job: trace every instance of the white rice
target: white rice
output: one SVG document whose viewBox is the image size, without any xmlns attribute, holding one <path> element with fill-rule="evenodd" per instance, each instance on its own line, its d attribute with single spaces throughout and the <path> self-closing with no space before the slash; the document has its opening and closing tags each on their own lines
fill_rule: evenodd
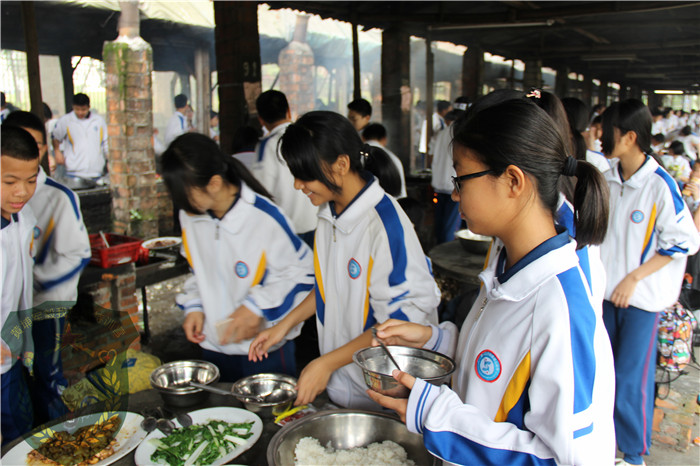
<svg viewBox="0 0 700 466">
<path fill-rule="evenodd" d="M 321 445 L 318 439 L 311 437 L 303 437 L 295 447 L 295 465 L 300 466 L 323 465 L 358 465 L 415 466 L 414 462 L 408 459 L 405 449 L 393 441 L 376 442 L 364 447 L 358 447 L 346 450 L 336 450 L 329 446 L 325 448 Z"/>
</svg>

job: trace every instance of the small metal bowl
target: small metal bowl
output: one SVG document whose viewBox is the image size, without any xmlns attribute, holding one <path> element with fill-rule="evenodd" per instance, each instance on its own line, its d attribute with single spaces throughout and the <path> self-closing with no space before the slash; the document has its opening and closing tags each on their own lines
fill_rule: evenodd
<svg viewBox="0 0 700 466">
<path fill-rule="evenodd" d="M 347 449 L 366 446 L 372 443 L 390 440 L 400 445 L 406 450 L 408 458 L 418 465 L 438 465 L 437 459 L 430 454 L 423 444 L 422 436 L 409 432 L 405 425 L 392 415 L 372 412 L 348 410 L 335 410 L 314 413 L 286 425 L 273 436 L 267 448 L 267 461 L 269 465 L 274 466 L 295 464 L 295 449 L 298 442 L 305 437 L 314 437 L 324 446 L 329 445 L 336 449 Z"/>
<path fill-rule="evenodd" d="M 487 254 L 492 240 L 491 236 L 485 236 L 474 233 L 467 229 L 463 229 L 455 232 L 455 237 L 459 240 L 460 244 L 465 250 L 465 251 L 477 254 Z"/>
<path fill-rule="evenodd" d="M 150 376 L 151 386 L 158 391 L 166 404 L 177 407 L 188 407 L 204 401 L 209 397 L 209 392 L 190 386 L 188 382 L 193 381 L 203 384 L 213 384 L 219 380 L 220 374 L 218 367 L 210 362 L 198 360 L 182 360 L 164 364 L 153 370 Z"/>
<path fill-rule="evenodd" d="M 291 406 L 297 395 L 296 384 L 297 386 L 297 379 L 288 375 L 275 373 L 262 373 L 243 378 L 234 383 L 231 389 L 231 393 L 243 404 L 246 409 L 257 414 L 262 417 L 276 416 L 288 410 Z M 262 401 L 258 401 L 253 397 L 262 397 Z"/>
<path fill-rule="evenodd" d="M 386 346 L 389 351 L 404 372 L 427 381 L 434 385 L 441 385 L 448 382 L 455 369 L 455 363 L 451 358 L 431 350 L 401 346 Z M 368 347 L 354 353 L 353 360 L 362 370 L 366 385 L 371 389 L 385 395 L 397 398 L 408 398 L 410 390 L 394 379 L 391 374 L 395 367 L 389 358 L 381 347 Z"/>
</svg>

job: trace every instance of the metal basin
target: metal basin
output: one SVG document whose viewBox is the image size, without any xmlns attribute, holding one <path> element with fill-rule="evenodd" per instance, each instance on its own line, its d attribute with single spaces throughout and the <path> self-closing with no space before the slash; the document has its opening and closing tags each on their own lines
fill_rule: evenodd
<svg viewBox="0 0 700 466">
<path fill-rule="evenodd" d="M 388 350 L 395 359 L 403 371 L 436 385 L 441 385 L 448 382 L 455 369 L 455 364 L 452 359 L 444 355 L 430 350 L 401 346 L 387 346 Z M 362 369 L 365 381 L 368 387 L 380 393 L 397 398 L 408 398 L 409 390 L 393 378 L 391 374 L 395 367 L 389 358 L 381 347 L 369 347 L 358 351 L 353 356 L 353 361 Z"/>
<path fill-rule="evenodd" d="M 246 409 L 257 414 L 262 417 L 276 416 L 288 410 L 291 406 L 297 395 L 296 385 L 298 379 L 284 374 L 270 373 L 262 373 L 243 378 L 234 383 L 231 389 L 231 393 L 243 404 Z M 259 397 L 262 399 L 257 401 L 251 397 Z"/>
<path fill-rule="evenodd" d="M 420 465 L 438 465 L 437 459 L 425 449 L 421 435 L 411 433 L 401 421 L 391 415 L 371 412 L 350 410 L 339 410 L 335 411 L 325 411 L 312 414 L 286 425 L 274 435 L 267 448 L 267 461 L 270 466 L 293 465 L 295 458 L 294 451 L 297 444 L 303 437 L 314 437 L 324 446 L 329 445 L 336 449 L 347 449 L 366 446 L 372 443 L 390 440 L 402 446 L 406 451 L 409 459 Z"/>
<path fill-rule="evenodd" d="M 185 360 L 168 363 L 160 366 L 151 372 L 150 379 L 152 387 L 158 391 L 166 404 L 177 407 L 188 407 L 207 400 L 209 393 L 201 389 L 190 386 L 188 382 L 193 381 L 203 384 L 212 384 L 218 381 L 220 376 L 218 367 L 210 362 L 199 360 Z"/>
<path fill-rule="evenodd" d="M 485 254 L 488 252 L 492 239 L 490 236 L 485 236 L 474 233 L 467 229 L 463 229 L 456 232 L 455 236 L 459 241 L 461 246 L 468 252 L 479 254 Z"/>
</svg>

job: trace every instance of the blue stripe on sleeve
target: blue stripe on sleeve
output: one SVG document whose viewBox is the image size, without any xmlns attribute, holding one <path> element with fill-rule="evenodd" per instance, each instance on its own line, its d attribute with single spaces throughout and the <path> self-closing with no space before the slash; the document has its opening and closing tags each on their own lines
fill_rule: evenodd
<svg viewBox="0 0 700 466">
<path fill-rule="evenodd" d="M 406 291 L 395 297 L 390 300 L 389 305 L 390 305 L 402 300 L 409 292 L 407 289 Z"/>
<path fill-rule="evenodd" d="M 316 281 L 314 286 L 315 292 L 315 297 L 316 311 L 317 317 L 322 326 L 324 324 L 325 312 L 325 304 L 322 298 L 317 282 Z"/>
<path fill-rule="evenodd" d="M 579 264 L 582 270 L 590 288 L 592 288 L 592 280 L 590 266 L 589 250 L 588 246 L 586 246 L 576 251 L 579 260 Z"/>
<path fill-rule="evenodd" d="M 391 318 L 404 321 L 410 321 L 410 320 L 406 314 L 400 308 L 389 315 L 390 319 Z"/>
<path fill-rule="evenodd" d="M 658 250 L 659 255 L 669 256 L 673 255 L 675 253 L 680 253 L 685 254 L 689 253 L 687 248 L 682 248 L 678 246 L 673 246 L 673 247 L 666 249 L 662 249 Z"/>
<path fill-rule="evenodd" d="M 644 261 L 648 254 L 651 249 L 651 245 L 656 235 L 656 231 L 655 228 L 654 228 L 644 249 L 642 253 L 640 261 L 640 265 L 645 262 Z"/>
<path fill-rule="evenodd" d="M 514 406 L 509 411 L 506 420 L 506 422 L 513 424 L 522 430 L 529 430 L 525 427 L 524 420 L 525 413 L 530 411 L 529 393 L 530 381 L 529 380 L 526 384 L 520 397 Z"/>
<path fill-rule="evenodd" d="M 76 267 L 65 274 L 64 275 L 53 280 L 38 284 L 38 288 L 42 290 L 47 290 L 55 287 L 69 280 L 77 274 L 78 274 L 87 266 L 91 259 L 92 258 L 84 258 Z"/>
<path fill-rule="evenodd" d="M 682 198 L 677 184 L 675 181 L 663 168 L 659 167 L 655 172 L 655 173 L 662 178 L 669 188 L 673 201 L 676 215 L 683 211 L 684 206 L 684 202 Z"/>
<path fill-rule="evenodd" d="M 393 264 L 393 268 L 389 276 L 389 286 L 396 286 L 406 281 L 407 254 L 404 236 L 404 231 L 397 212 L 388 196 L 385 195 L 381 201 L 376 205 L 375 209 L 383 223 L 388 239 Z"/>
<path fill-rule="evenodd" d="M 425 429 L 423 433 L 425 447 L 432 453 L 449 462 L 464 465 L 480 465 L 484 464 L 505 465 L 552 465 L 556 464 L 553 458 L 542 459 L 534 455 L 518 451 L 498 449 L 487 447 L 455 433 L 447 431 L 436 432 Z"/>
<path fill-rule="evenodd" d="M 59 183 L 52 179 L 47 177 L 45 184 L 53 187 L 60 190 L 66 194 L 71 202 L 73 209 L 77 219 L 80 220 L 81 217 L 77 202 L 75 193 L 74 193 L 68 188 Z"/>
<path fill-rule="evenodd" d="M 435 343 L 432 349 L 432 350 L 437 351 L 443 339 L 444 332 L 442 328 L 438 327 L 434 327 L 432 328 L 437 328 L 438 331 L 438 335 Z"/>
<path fill-rule="evenodd" d="M 255 207 L 271 216 L 282 228 L 288 236 L 292 243 L 296 251 L 297 251 L 301 248 L 302 242 L 300 238 L 295 234 L 277 207 L 265 199 L 260 196 L 256 195 L 254 205 Z"/>
<path fill-rule="evenodd" d="M 596 325 L 595 314 L 577 268 L 572 268 L 559 274 L 558 277 L 567 301 L 570 326 L 571 346 L 574 377 L 574 414 L 584 411 L 591 405 L 595 378 L 596 364 L 594 349 L 594 336 Z"/>
<path fill-rule="evenodd" d="M 422 415 L 424 411 L 424 407 L 427 396 L 430 390 L 431 384 L 426 383 L 420 395 L 419 399 L 417 403 L 415 417 L 415 426 L 419 433 L 423 433 L 422 419 Z"/>
<path fill-rule="evenodd" d="M 590 425 L 584 428 L 574 431 L 573 437 L 575 439 L 588 434 L 592 432 L 593 430 L 593 423 L 590 424 Z"/>
<path fill-rule="evenodd" d="M 292 309 L 296 295 L 299 293 L 311 290 L 314 286 L 310 284 L 297 284 L 287 295 L 281 305 L 273 308 L 261 309 L 263 314 L 268 321 L 273 321 L 278 319 Z"/>
</svg>

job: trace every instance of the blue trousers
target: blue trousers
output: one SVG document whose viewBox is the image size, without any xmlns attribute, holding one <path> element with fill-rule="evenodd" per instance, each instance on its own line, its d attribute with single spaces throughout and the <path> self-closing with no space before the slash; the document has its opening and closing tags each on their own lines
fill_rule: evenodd
<svg viewBox="0 0 700 466">
<path fill-rule="evenodd" d="M 248 361 L 248 355 L 229 355 L 213 351 L 202 349 L 202 358 L 216 365 L 220 369 L 220 382 L 235 382 L 244 377 L 260 373 L 281 373 L 296 377 L 295 348 L 294 340 L 290 340 L 277 350 L 269 353 L 269 357 L 257 362 Z"/>
<path fill-rule="evenodd" d="M 1 394 L 1 422 L 2 444 L 4 445 L 32 430 L 33 416 L 32 403 L 30 398 L 23 368 L 21 361 L 16 361 L 10 370 L 0 376 Z"/>
<path fill-rule="evenodd" d="M 658 313 L 648 312 L 634 307 L 618 308 L 608 301 L 603 301 L 603 319 L 610 339 L 614 357 L 616 390 L 615 397 L 614 420 L 618 449 L 624 453 L 626 462 L 633 464 L 642 464 L 642 455 L 648 455 L 651 439 L 655 393 L 654 389 L 658 324 Z"/>
<path fill-rule="evenodd" d="M 68 384 L 63 374 L 61 358 L 61 341 L 63 333 L 65 318 L 60 318 L 37 320 L 33 323 L 32 332 L 35 353 L 34 358 L 34 383 L 30 384 L 30 391 L 34 404 L 34 412 L 36 424 L 41 424 L 64 415 L 68 412 L 66 407 L 61 398 L 61 394 Z"/>
<path fill-rule="evenodd" d="M 459 203 L 452 201 L 451 194 L 437 193 L 437 203 L 435 207 L 434 224 L 434 228 L 436 244 L 440 244 L 454 240 L 454 236 L 460 225 Z"/>
</svg>

